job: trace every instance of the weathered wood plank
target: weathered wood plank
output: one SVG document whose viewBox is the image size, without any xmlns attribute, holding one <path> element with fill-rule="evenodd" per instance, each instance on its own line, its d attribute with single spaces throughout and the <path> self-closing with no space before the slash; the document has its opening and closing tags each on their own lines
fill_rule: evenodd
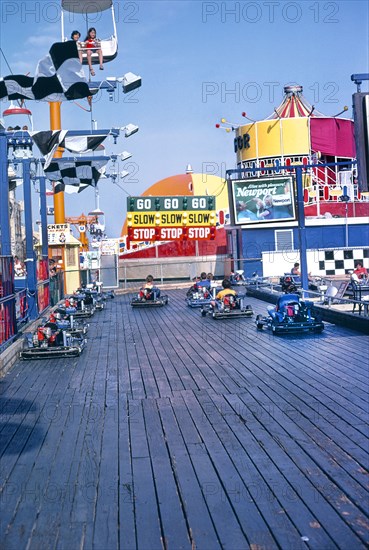
<svg viewBox="0 0 369 550">
<path fill-rule="evenodd" d="M 174 403 L 168 398 L 159 399 L 157 402 L 161 419 L 166 436 L 166 443 L 170 453 L 173 472 L 176 480 L 188 527 L 192 548 L 219 548 L 220 542 L 215 527 L 210 515 L 204 496 L 201 485 L 200 485 L 188 452 L 188 446 L 190 442 L 184 438 L 179 428 L 181 411 L 186 409 L 185 405 L 180 395 L 177 395 Z"/>
<path fill-rule="evenodd" d="M 325 530 L 338 547 L 362 547 L 363 543 L 360 539 L 351 529 L 347 521 L 340 521 L 339 510 L 344 516 L 345 510 L 349 514 L 356 513 L 348 499 L 342 499 L 342 493 L 337 491 L 332 480 L 309 459 L 301 449 L 295 453 L 296 444 L 293 439 L 289 438 L 287 447 L 284 439 L 281 435 L 280 431 L 271 417 L 267 415 L 263 423 L 256 419 L 252 426 L 252 434 L 259 446 L 261 445 L 281 473 L 288 481 L 288 486 L 292 486 L 292 488 L 313 512 L 317 522 L 317 527 Z M 241 396 L 225 396 L 229 403 L 240 410 L 244 405 Z M 253 461 L 259 460 L 260 453 L 254 454 Z M 334 495 L 331 503 L 330 495 Z"/>
<path fill-rule="evenodd" d="M 188 548 L 190 544 L 190 535 L 187 529 L 186 520 L 175 476 L 173 474 L 173 457 L 168 453 L 167 442 L 167 436 L 164 432 L 158 412 L 155 400 L 146 400 L 142 402 L 146 429 L 148 436 L 148 441 L 151 463 L 161 522 L 164 535 L 163 546 L 166 548 L 176 547 L 177 548 Z"/>
<path fill-rule="evenodd" d="M 369 544 L 368 465 L 368 362 L 366 336 L 328 323 L 323 334 L 274 338 L 268 331 L 257 332 L 253 319 L 215 321 L 184 305 L 185 290 L 170 291 L 170 304 L 164 308 L 132 310 L 128 296 L 117 297 L 91 319 L 87 348 L 79 359 L 18 362 L 0 384 L 0 434 L 6 446 L 2 449 L 0 545 L 5 548 L 99 549 L 186 548 L 280 548 L 363 548 Z M 265 305 L 250 297 L 255 312 L 265 312 Z"/>
</svg>

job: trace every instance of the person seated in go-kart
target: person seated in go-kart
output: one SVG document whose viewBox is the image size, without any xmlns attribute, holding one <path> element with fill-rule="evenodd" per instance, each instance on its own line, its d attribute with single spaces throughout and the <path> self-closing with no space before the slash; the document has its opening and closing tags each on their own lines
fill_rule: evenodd
<svg viewBox="0 0 369 550">
<path fill-rule="evenodd" d="M 232 285 L 236 285 L 241 283 L 245 281 L 245 278 L 243 274 L 244 273 L 243 270 L 234 271 L 232 270 L 230 274 L 229 279 Z"/>
<path fill-rule="evenodd" d="M 237 292 L 231 288 L 231 281 L 226 277 L 222 282 L 222 289 L 216 294 L 215 299 L 210 302 L 211 306 L 214 308 L 216 307 L 217 303 L 221 302 L 225 308 L 230 309 L 234 309 L 237 305 Z"/>
<path fill-rule="evenodd" d="M 72 314 L 76 312 L 77 312 L 78 307 L 78 303 L 76 299 L 72 297 L 67 297 L 64 302 L 64 306 L 67 314 Z"/>
<path fill-rule="evenodd" d="M 283 293 L 289 294 L 296 293 L 297 291 L 297 286 L 294 280 L 293 276 L 286 275 L 282 277 L 281 277 L 280 281 L 281 285 L 281 289 Z"/>
<path fill-rule="evenodd" d="M 196 283 L 198 287 L 203 287 L 210 288 L 210 281 L 208 278 L 206 273 L 204 272 L 203 271 L 200 275 L 200 280 Z"/>
<path fill-rule="evenodd" d="M 63 345 L 63 335 L 62 331 L 58 326 L 54 314 L 51 314 L 48 320 L 44 325 L 40 325 L 37 330 L 37 335 L 39 342 L 47 340 L 49 346 L 56 346 Z"/>
<path fill-rule="evenodd" d="M 201 294 L 207 295 L 209 290 L 211 286 L 211 282 L 205 272 L 202 272 L 199 278 L 196 277 L 196 279 L 194 283 L 187 292 L 186 296 L 188 297 L 186 298 L 192 298 L 196 292 L 197 293 L 200 289 Z"/>
<path fill-rule="evenodd" d="M 140 300 L 144 301 L 145 300 L 152 300 L 156 299 L 160 297 L 160 290 L 158 287 L 154 286 L 154 278 L 152 275 L 148 275 L 145 281 L 145 285 L 140 289 L 139 294 L 138 296 Z"/>
</svg>

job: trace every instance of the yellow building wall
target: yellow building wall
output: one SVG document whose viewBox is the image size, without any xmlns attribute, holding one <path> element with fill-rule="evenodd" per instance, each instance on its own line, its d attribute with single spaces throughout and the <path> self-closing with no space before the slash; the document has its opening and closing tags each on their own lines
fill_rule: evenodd
<svg viewBox="0 0 369 550">
<path fill-rule="evenodd" d="M 66 294 L 71 294 L 75 292 L 80 286 L 80 277 L 79 254 L 79 245 L 71 244 L 67 244 L 65 247 L 65 290 Z"/>
<path fill-rule="evenodd" d="M 310 148 L 309 123 L 309 119 L 305 117 L 303 118 L 277 119 L 262 121 L 240 127 L 237 131 L 236 137 L 248 133 L 250 137 L 249 143 L 251 147 L 243 149 L 237 151 L 237 162 L 247 161 L 259 158 L 272 157 L 291 156 L 309 154 Z"/>
</svg>

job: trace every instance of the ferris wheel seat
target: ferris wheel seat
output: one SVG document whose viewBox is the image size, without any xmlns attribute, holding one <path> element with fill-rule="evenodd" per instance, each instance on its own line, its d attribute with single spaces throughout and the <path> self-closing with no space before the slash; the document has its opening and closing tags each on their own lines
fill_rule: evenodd
<svg viewBox="0 0 369 550">
<path fill-rule="evenodd" d="M 87 50 L 91 52 L 91 59 L 92 63 L 99 63 L 99 58 L 97 50 L 101 48 L 103 56 L 104 63 L 110 62 L 117 57 L 118 53 L 118 48 L 117 39 L 114 35 L 109 38 L 100 40 L 99 47 L 93 48 L 85 48 L 83 44 L 77 48 L 82 51 L 82 55 L 83 59 L 82 62 L 84 65 L 88 65 L 87 54 Z"/>
</svg>

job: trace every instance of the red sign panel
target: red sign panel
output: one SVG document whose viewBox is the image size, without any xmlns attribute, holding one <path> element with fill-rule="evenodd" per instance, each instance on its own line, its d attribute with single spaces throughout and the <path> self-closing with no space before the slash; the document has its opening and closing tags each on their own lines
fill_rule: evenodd
<svg viewBox="0 0 369 550">
<path fill-rule="evenodd" d="M 131 241 L 161 241 L 184 240 L 190 239 L 191 240 L 211 240 L 215 238 L 216 226 L 192 226 L 188 227 L 184 226 L 156 227 L 148 226 L 146 227 L 140 227 L 128 228 L 128 239 Z"/>
</svg>

